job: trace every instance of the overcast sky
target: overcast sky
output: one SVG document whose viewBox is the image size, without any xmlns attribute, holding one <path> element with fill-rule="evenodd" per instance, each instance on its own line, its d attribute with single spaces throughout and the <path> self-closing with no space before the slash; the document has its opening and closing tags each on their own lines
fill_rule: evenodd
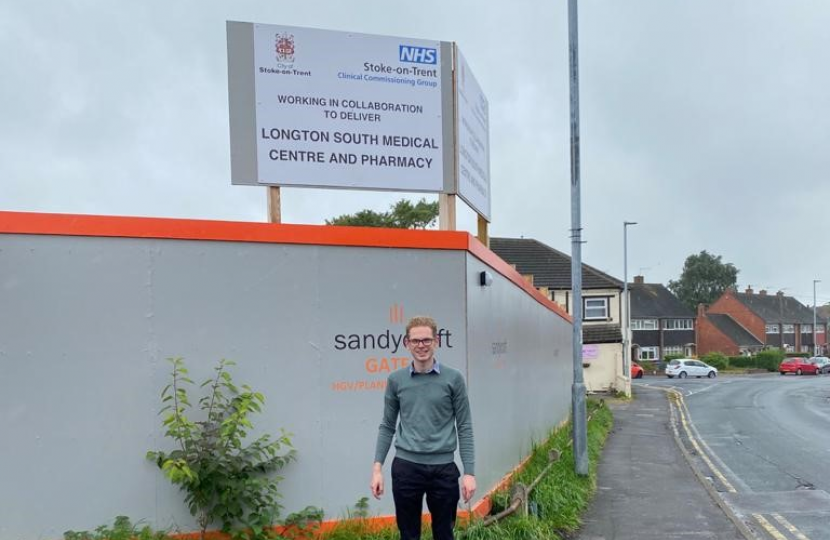
<svg viewBox="0 0 830 540">
<path fill-rule="evenodd" d="M 230 185 L 225 21 L 231 20 L 312 27 L 458 42 L 488 97 L 491 117 L 492 236 L 533 237 L 570 253 L 569 127 L 567 1 L 474 2 L 365 0 L 243 1 L 149 0 L 126 2 L 96 0 L 0 0 L 0 210 L 265 221 L 265 188 Z M 584 262 L 623 278 L 623 220 L 639 222 L 629 230 L 629 277 L 642 272 L 649 283 L 678 278 L 686 256 L 706 249 L 740 268 L 739 285 L 779 290 L 812 304 L 812 279 L 820 279 L 818 303 L 830 302 L 830 2 L 823 0 L 627 0 L 582 0 L 579 7 Z M 295 189 L 283 189 L 284 222 L 321 224 L 326 218 L 367 208 L 385 210 L 400 194 Z M 464 208 L 460 226 L 474 231 L 474 215 Z"/>
</svg>

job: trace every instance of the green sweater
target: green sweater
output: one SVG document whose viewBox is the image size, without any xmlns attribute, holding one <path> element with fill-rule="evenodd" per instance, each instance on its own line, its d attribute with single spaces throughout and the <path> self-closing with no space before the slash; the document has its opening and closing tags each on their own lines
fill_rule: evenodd
<svg viewBox="0 0 830 540">
<path fill-rule="evenodd" d="M 439 363 L 440 372 L 412 373 L 408 367 L 390 373 L 387 381 L 384 412 L 377 439 L 375 462 L 384 463 L 395 434 L 396 456 L 409 461 L 424 464 L 445 464 L 454 461 L 454 452 L 458 444 L 465 474 L 474 475 L 474 446 L 472 421 L 466 387 L 462 374 L 457 370 Z"/>
</svg>

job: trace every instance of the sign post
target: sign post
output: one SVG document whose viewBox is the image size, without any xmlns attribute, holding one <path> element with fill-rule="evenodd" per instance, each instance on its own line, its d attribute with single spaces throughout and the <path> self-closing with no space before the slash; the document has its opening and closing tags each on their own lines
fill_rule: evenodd
<svg viewBox="0 0 830 540">
<path fill-rule="evenodd" d="M 442 110 L 441 42 L 283 26 L 228 22 L 229 63 L 237 67 L 229 70 L 232 160 L 232 184 L 364 189 L 421 192 L 441 192 L 452 170 L 443 158 L 444 137 L 443 123 L 451 121 Z"/>
<path fill-rule="evenodd" d="M 268 186 L 269 221 L 280 223 L 280 186 L 439 193 L 439 228 L 456 229 L 456 195 L 462 199 L 478 214 L 478 236 L 486 245 L 490 218 L 489 103 L 463 55 L 454 43 L 231 21 L 227 22 L 232 184 Z"/>
</svg>

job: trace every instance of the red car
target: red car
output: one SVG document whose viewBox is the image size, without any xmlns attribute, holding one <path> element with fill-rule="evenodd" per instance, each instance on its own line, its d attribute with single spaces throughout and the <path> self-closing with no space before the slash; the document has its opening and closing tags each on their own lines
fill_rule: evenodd
<svg viewBox="0 0 830 540">
<path fill-rule="evenodd" d="M 642 367 L 637 363 L 632 361 L 631 366 L 631 379 L 639 379 L 643 377 L 644 371 Z"/>
<path fill-rule="evenodd" d="M 810 362 L 808 358 L 794 357 L 792 358 L 786 358 L 780 365 L 778 370 L 781 375 L 788 373 L 793 373 L 797 375 L 808 374 L 818 375 L 819 371 L 819 366 Z"/>
</svg>

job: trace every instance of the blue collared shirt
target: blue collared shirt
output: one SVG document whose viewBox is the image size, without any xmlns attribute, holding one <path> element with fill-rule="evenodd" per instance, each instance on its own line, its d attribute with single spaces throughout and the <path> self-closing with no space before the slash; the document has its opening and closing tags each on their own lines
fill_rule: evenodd
<svg viewBox="0 0 830 540">
<path fill-rule="evenodd" d="M 440 366 L 438 360 L 434 358 L 433 366 L 429 371 L 425 372 L 416 372 L 414 366 L 414 361 L 410 365 L 410 376 L 414 376 L 417 374 L 428 374 L 433 373 L 440 374 Z"/>
</svg>

